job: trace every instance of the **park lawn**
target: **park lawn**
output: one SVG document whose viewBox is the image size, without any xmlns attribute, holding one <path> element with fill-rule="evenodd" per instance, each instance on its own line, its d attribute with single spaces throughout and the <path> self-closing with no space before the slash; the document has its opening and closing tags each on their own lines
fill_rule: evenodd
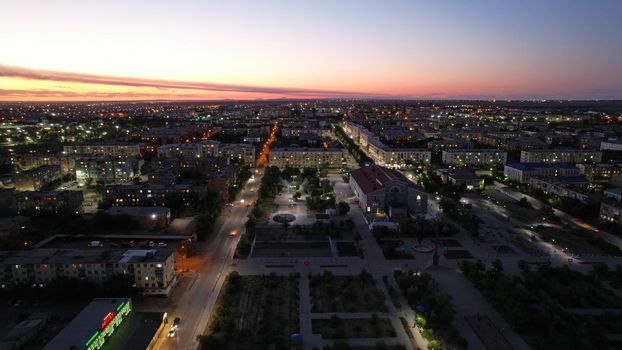
<svg viewBox="0 0 622 350">
<path fill-rule="evenodd" d="M 574 254 L 589 253 L 606 254 L 618 256 L 622 253 L 620 249 L 608 243 L 601 238 L 597 237 L 590 231 L 573 228 L 567 228 L 537 225 L 534 230 L 541 239 L 547 242 L 550 242 L 559 247 L 565 249 Z"/>
<path fill-rule="evenodd" d="M 569 308 L 618 308 L 622 307 L 622 300 L 615 295 L 610 291 L 594 280 L 591 276 L 585 275 L 567 268 L 550 268 L 537 271 L 527 272 L 523 274 L 526 287 L 531 290 L 540 290 L 564 307 Z"/>
<path fill-rule="evenodd" d="M 241 276 L 234 272 L 229 275 L 219 298 L 205 335 L 201 337 L 201 350 L 216 349 L 228 350 L 239 349 L 289 349 L 291 344 L 289 338 L 291 334 L 299 332 L 299 280 L 297 276 Z"/>
<path fill-rule="evenodd" d="M 321 275 L 312 275 L 309 279 L 312 308 L 312 312 L 322 313 L 327 312 L 386 312 L 385 298 L 381 291 L 377 288 L 375 279 L 367 272 L 363 272 L 359 275 L 355 276 L 334 276 L 329 271 Z"/>
<path fill-rule="evenodd" d="M 396 337 L 396 332 L 388 318 L 381 318 L 377 317 L 356 319 L 342 319 L 334 317 L 329 319 L 312 319 L 312 325 L 313 333 L 321 335 L 325 339 L 369 338 L 379 338 Z"/>
</svg>

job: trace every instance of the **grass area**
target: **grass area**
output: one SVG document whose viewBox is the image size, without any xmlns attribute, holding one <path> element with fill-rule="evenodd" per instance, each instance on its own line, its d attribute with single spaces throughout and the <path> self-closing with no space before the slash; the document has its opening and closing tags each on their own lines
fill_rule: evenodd
<svg viewBox="0 0 622 350">
<path fill-rule="evenodd" d="M 231 272 L 228 276 L 209 323 L 209 327 L 206 334 L 200 337 L 200 350 L 215 349 L 223 350 L 230 349 L 262 349 L 285 350 L 291 348 L 289 337 L 292 333 L 299 333 L 299 279 L 295 276 L 284 277 L 280 276 L 241 276 L 235 272 Z"/>
<path fill-rule="evenodd" d="M 595 237 L 593 232 L 572 227 L 559 227 L 538 225 L 533 229 L 540 239 L 553 244 L 574 254 L 587 253 L 597 253 L 618 256 L 622 256 L 622 250 L 599 237 Z"/>
<path fill-rule="evenodd" d="M 323 350 L 407 350 L 406 346 L 401 344 L 389 345 L 381 341 L 377 342 L 374 346 L 352 346 L 348 345 L 347 341 L 341 340 L 336 340 L 333 345 L 327 345 L 323 347 Z M 420 350 L 419 349 L 415 347 L 416 350 Z"/>
<path fill-rule="evenodd" d="M 616 296 L 610 291 L 602 286 L 591 276 L 585 275 L 567 268 L 547 268 L 537 271 L 523 273 L 523 283 L 528 289 L 539 290 L 545 293 L 561 305 L 568 308 L 618 308 L 622 307 L 622 300 Z"/>
<path fill-rule="evenodd" d="M 402 240 L 378 240 L 378 243 L 382 250 L 384 255 L 385 259 L 389 260 L 410 259 L 414 259 L 414 257 L 411 253 L 404 249 L 400 249 L 404 243 Z"/>
<path fill-rule="evenodd" d="M 502 265 L 497 261 L 488 269 L 480 262 L 462 262 L 461 267 L 464 274 L 490 303 L 534 350 L 557 349 L 605 349 L 609 348 L 605 332 L 599 324 L 583 316 L 574 315 L 566 311 L 564 307 L 618 307 L 621 301 L 613 299 L 611 293 L 603 289 L 594 278 L 590 283 L 589 277 L 570 270 L 566 267 L 558 268 L 542 267 L 533 271 L 525 264 L 520 264 L 522 277 L 510 277 L 504 274 Z"/>
<path fill-rule="evenodd" d="M 531 209 L 521 205 L 516 202 L 508 202 L 510 203 L 505 203 L 505 207 L 510 214 L 515 218 L 526 224 L 531 224 L 542 221 L 543 214 L 537 210 Z"/>
<path fill-rule="evenodd" d="M 396 332 L 388 318 L 380 318 L 374 314 L 371 318 L 363 319 L 341 319 L 336 316 L 334 316 L 329 319 L 312 319 L 312 325 L 313 333 L 321 335 L 325 339 L 369 338 L 379 338 L 396 337 Z"/>
<path fill-rule="evenodd" d="M 385 297 L 376 286 L 376 282 L 370 274 L 365 271 L 356 276 L 335 276 L 327 270 L 321 275 L 311 275 L 309 280 L 312 308 L 312 312 L 386 312 Z"/>
</svg>

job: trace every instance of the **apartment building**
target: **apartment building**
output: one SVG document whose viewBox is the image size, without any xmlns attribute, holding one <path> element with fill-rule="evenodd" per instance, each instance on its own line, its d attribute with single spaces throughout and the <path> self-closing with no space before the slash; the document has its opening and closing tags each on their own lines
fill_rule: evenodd
<svg viewBox="0 0 622 350">
<path fill-rule="evenodd" d="M 82 191 L 28 191 L 17 193 L 15 197 L 15 204 L 19 214 L 57 214 L 74 213 L 78 214 L 82 212 L 83 195 Z"/>
<path fill-rule="evenodd" d="M 256 157 L 256 149 L 254 145 L 248 144 L 221 143 L 219 147 L 219 152 L 218 156 L 237 160 L 244 165 L 250 165 L 254 164 Z"/>
<path fill-rule="evenodd" d="M 550 178 L 561 177 L 578 176 L 582 174 L 579 168 L 573 164 L 565 163 L 512 163 L 504 166 L 504 176 L 510 181 L 522 183 L 528 183 L 530 178 L 534 177 L 543 178 Z"/>
<path fill-rule="evenodd" d="M 520 163 L 552 163 L 554 162 L 559 163 L 597 163 L 602 161 L 602 152 L 595 150 L 574 149 L 571 148 L 567 149 L 551 149 L 529 150 L 521 151 Z"/>
<path fill-rule="evenodd" d="M 159 206 L 164 207 L 187 206 L 192 204 L 197 198 L 201 198 L 205 195 L 207 190 L 205 186 L 197 186 L 186 184 L 156 185 L 151 184 L 144 185 L 112 185 L 103 187 L 101 191 L 103 201 L 109 203 L 113 206 Z"/>
<path fill-rule="evenodd" d="M 157 154 L 158 158 L 177 158 L 186 159 L 199 158 L 214 157 L 218 155 L 220 142 L 209 140 L 195 143 L 187 143 L 167 144 L 157 148 Z"/>
<path fill-rule="evenodd" d="M 60 166 L 56 165 L 44 165 L 32 169 L 16 173 L 13 176 L 13 180 L 16 190 L 21 191 L 37 191 L 47 184 L 60 179 L 62 175 L 61 174 Z"/>
<path fill-rule="evenodd" d="M 343 156 L 343 150 L 334 148 L 310 148 L 287 147 L 283 148 L 275 148 L 269 151 L 269 165 L 284 168 L 288 166 L 297 168 L 314 167 L 336 168 L 342 166 Z"/>
<path fill-rule="evenodd" d="M 442 153 L 442 160 L 443 164 L 461 166 L 487 166 L 501 164 L 505 164 L 507 161 L 507 153 L 508 152 L 496 149 L 456 149 L 452 150 L 444 150 Z"/>
<path fill-rule="evenodd" d="M 83 144 L 65 145 L 63 148 L 63 154 L 66 155 L 110 156 L 115 157 L 140 157 L 140 145 L 136 144 L 114 143 L 94 143 L 92 144 Z"/>
<path fill-rule="evenodd" d="M 141 289 L 144 294 L 168 296 L 175 282 L 175 270 L 172 249 L 126 249 L 110 250 L 99 248 L 71 249 L 41 248 L 38 249 L 0 252 L 0 284 L 4 287 L 19 284 L 29 284 L 42 286 L 60 278 L 70 278 L 85 279 L 100 285 L 106 283 L 107 279 L 120 275 L 129 275 L 133 277 L 136 287 Z"/>
<path fill-rule="evenodd" d="M 124 182 L 131 181 L 139 172 L 142 166 L 143 161 L 136 158 L 123 158 L 101 157 L 90 157 L 78 159 L 74 163 L 76 179 L 80 184 L 84 184 L 89 181 L 96 182 L 102 181 L 107 183 L 112 182 Z"/>
</svg>

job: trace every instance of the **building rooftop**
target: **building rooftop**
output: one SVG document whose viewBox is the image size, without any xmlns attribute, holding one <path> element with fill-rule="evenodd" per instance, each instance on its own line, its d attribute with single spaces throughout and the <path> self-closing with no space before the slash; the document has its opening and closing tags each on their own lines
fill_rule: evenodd
<svg viewBox="0 0 622 350">
<path fill-rule="evenodd" d="M 44 350 L 75 349 L 87 349 L 86 345 L 93 335 L 102 330 L 102 326 L 106 325 L 104 320 L 109 313 L 116 314 L 120 308 L 131 300 L 128 298 L 99 298 L 92 301 L 58 334 L 44 347 Z"/>
<path fill-rule="evenodd" d="M 527 170 L 531 170 L 547 168 L 566 169 L 572 169 L 576 168 L 576 165 L 571 163 L 510 163 L 505 166 L 525 171 Z"/>
<path fill-rule="evenodd" d="M 165 207 L 139 207 L 121 206 L 116 207 L 112 207 L 106 210 L 106 213 L 112 215 L 117 215 L 140 216 L 161 215 L 170 213 L 170 209 Z"/>
<path fill-rule="evenodd" d="M 414 186 L 404 175 L 397 171 L 376 165 L 365 166 L 351 172 L 351 176 L 356 182 L 364 193 L 369 193 L 378 190 L 388 183 L 395 180 L 404 181 Z"/>
<path fill-rule="evenodd" d="M 282 147 L 278 148 L 274 148 L 270 150 L 270 153 L 281 152 L 342 152 L 342 150 L 337 148 L 328 148 L 318 147 L 314 148 L 306 147 Z"/>
<path fill-rule="evenodd" d="M 61 264 L 84 263 L 134 263 L 138 262 L 153 263 L 164 262 L 174 253 L 169 249 L 106 249 L 96 248 L 74 249 L 40 248 L 24 251 L 0 251 L 0 264 L 13 265 Z"/>
</svg>

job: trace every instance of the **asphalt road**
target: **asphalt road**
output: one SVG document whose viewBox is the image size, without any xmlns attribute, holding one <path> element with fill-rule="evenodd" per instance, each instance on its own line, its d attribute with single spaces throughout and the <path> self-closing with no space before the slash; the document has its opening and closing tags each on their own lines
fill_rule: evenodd
<svg viewBox="0 0 622 350">
<path fill-rule="evenodd" d="M 206 257 L 203 264 L 197 272 L 197 277 L 190 282 L 180 298 L 176 306 L 171 310 L 167 310 L 168 319 L 172 321 L 176 317 L 180 317 L 181 321 L 175 338 L 167 338 L 168 326 L 160 335 L 153 349 L 169 350 L 196 349 L 199 344 L 197 336 L 204 333 L 221 288 L 232 264 L 235 248 L 248 216 L 252 208 L 245 205 L 255 202 L 257 190 L 262 174 L 256 174 L 254 180 L 250 180 L 246 186 L 242 197 L 244 203 L 238 201 L 231 207 L 227 207 L 222 214 L 224 221 L 202 254 Z M 233 237 L 229 235 L 234 229 L 239 233 Z"/>
</svg>

